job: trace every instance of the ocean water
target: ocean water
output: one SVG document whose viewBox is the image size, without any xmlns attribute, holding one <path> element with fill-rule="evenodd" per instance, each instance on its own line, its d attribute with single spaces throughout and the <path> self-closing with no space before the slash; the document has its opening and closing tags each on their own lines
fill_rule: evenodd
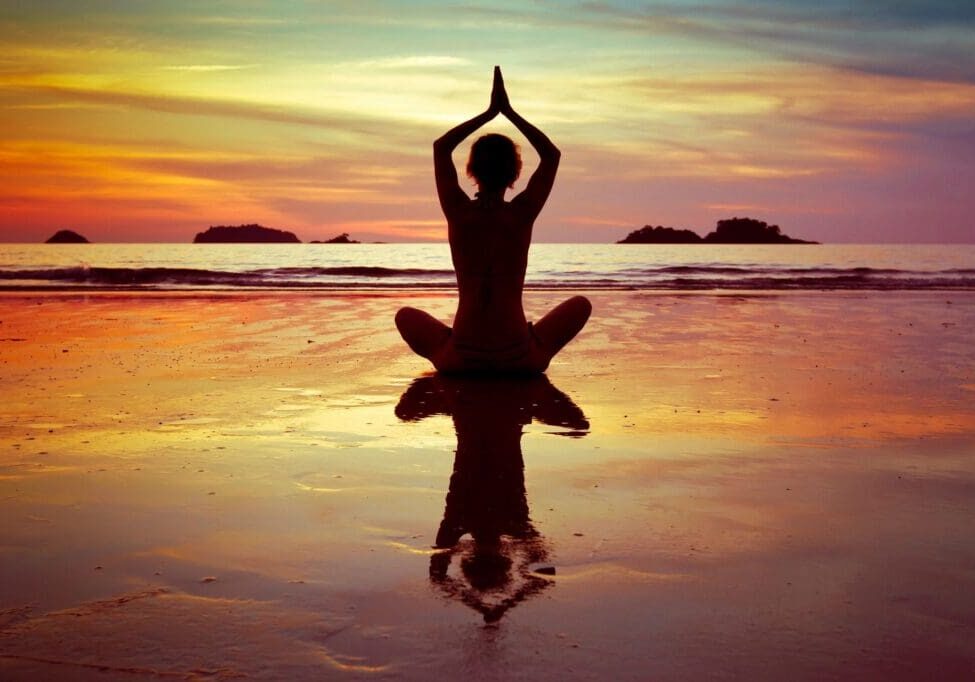
<svg viewBox="0 0 975 682">
<path fill-rule="evenodd" d="M 0 290 L 15 291 L 38 290 L 199 290 L 242 291 L 259 289 L 366 290 L 422 289 L 450 290 L 455 282 L 447 243 L 429 244 L 94 244 L 88 245 L 0 244 Z M 526 289 L 611 289 L 713 291 L 772 290 L 975 290 L 975 245 L 680 245 L 534 244 L 530 252 Z"/>
</svg>

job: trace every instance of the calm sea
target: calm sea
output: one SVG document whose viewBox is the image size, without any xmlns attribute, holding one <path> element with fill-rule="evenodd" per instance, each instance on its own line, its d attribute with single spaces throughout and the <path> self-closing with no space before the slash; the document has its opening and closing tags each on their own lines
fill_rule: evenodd
<svg viewBox="0 0 975 682">
<path fill-rule="evenodd" d="M 447 244 L 276 245 L 130 244 L 61 245 L 33 244 L 0 244 L 0 290 L 243 290 L 266 289 L 451 289 L 455 283 Z M 975 290 L 975 245 L 685 245 L 533 244 L 527 274 L 528 289 L 733 290 Z"/>
</svg>

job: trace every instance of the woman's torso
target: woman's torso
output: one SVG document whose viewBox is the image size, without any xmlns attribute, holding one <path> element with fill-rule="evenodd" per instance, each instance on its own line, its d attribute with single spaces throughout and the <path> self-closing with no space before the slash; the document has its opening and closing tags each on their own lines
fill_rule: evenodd
<svg viewBox="0 0 975 682">
<path fill-rule="evenodd" d="M 473 201 L 449 223 L 449 237 L 453 262 L 457 277 L 459 300 L 453 326 L 453 336 L 456 343 L 487 350 L 504 348 L 523 341 L 529 332 L 522 305 L 522 297 L 532 225 L 519 214 L 517 207 L 502 201 L 487 202 L 478 199 Z"/>
</svg>

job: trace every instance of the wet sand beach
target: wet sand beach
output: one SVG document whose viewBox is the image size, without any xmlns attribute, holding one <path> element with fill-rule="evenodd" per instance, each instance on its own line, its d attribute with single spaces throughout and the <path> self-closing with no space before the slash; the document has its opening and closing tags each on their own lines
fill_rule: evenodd
<svg viewBox="0 0 975 682">
<path fill-rule="evenodd" d="M 594 292 L 591 322 L 536 381 L 482 381 L 439 378 L 401 342 L 391 320 L 400 305 L 415 305 L 447 319 L 456 301 L 439 294 L 272 293 L 192 293 L 3 294 L 0 298 L 0 679 L 435 679 L 817 679 L 962 680 L 975 677 L 975 349 L 975 294 L 954 292 L 814 292 L 736 295 Z M 555 293 L 532 292 L 525 305 L 532 318 L 558 301 Z M 469 532 L 501 539 L 476 548 Z"/>
</svg>

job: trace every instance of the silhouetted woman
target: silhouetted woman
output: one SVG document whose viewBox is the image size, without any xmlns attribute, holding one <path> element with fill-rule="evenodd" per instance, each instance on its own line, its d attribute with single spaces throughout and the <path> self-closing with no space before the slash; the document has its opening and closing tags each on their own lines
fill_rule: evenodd
<svg viewBox="0 0 975 682">
<path fill-rule="evenodd" d="M 396 314 L 396 325 L 412 351 L 430 360 L 440 372 L 544 372 L 553 356 L 583 328 L 592 309 L 588 300 L 582 296 L 570 297 L 534 324 L 527 322 L 521 301 L 533 224 L 542 209 L 554 183 L 560 157 L 560 150 L 538 129 L 515 112 L 509 102 L 499 67 L 495 67 L 490 105 L 486 111 L 452 129 L 434 142 L 434 164 L 438 197 L 448 225 L 448 237 L 458 285 L 459 301 L 452 328 L 416 308 L 403 308 Z M 540 163 L 524 190 L 508 202 L 503 196 L 518 178 L 522 166 L 518 148 L 510 138 L 496 134 L 484 135 L 473 144 L 466 171 L 479 188 L 473 200 L 460 188 L 451 153 L 464 139 L 499 114 L 506 116 L 540 155 Z"/>
</svg>

